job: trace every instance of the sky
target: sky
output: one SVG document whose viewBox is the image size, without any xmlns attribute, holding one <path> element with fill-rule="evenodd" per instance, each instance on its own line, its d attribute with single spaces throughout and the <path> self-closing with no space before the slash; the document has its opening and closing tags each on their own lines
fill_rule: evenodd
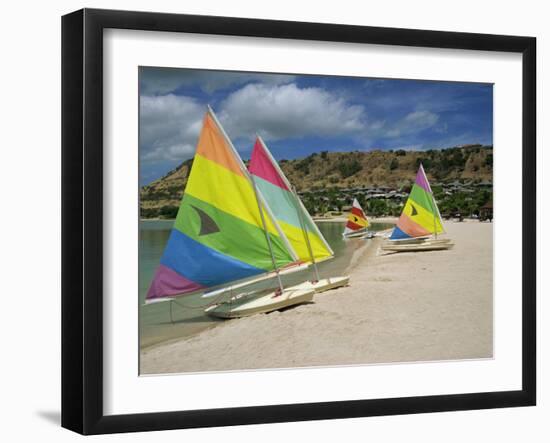
<svg viewBox="0 0 550 443">
<path fill-rule="evenodd" d="M 319 151 L 361 151 L 398 149 L 415 150 L 437 149 L 476 143 L 491 145 L 493 141 L 493 88 L 491 84 L 331 76 L 295 75 L 167 68 L 141 67 L 139 74 L 140 113 L 139 120 L 140 185 L 146 184 L 164 175 L 185 160 L 193 157 L 207 104 L 211 106 L 243 159 L 249 159 L 256 133 L 261 135 L 277 160 L 301 158 Z"/>
</svg>

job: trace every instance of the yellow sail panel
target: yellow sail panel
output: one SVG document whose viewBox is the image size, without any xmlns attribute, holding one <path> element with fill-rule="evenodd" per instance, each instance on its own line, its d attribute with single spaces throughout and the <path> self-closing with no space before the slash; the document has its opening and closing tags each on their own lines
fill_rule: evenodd
<svg viewBox="0 0 550 443">
<path fill-rule="evenodd" d="M 308 249 L 303 230 L 287 223 L 279 219 L 279 225 L 290 242 L 298 257 L 302 261 L 308 263 L 312 261 L 311 256 Z M 324 259 L 332 257 L 333 254 L 328 250 L 323 241 L 315 232 L 308 231 L 308 235 L 311 248 L 314 257 L 316 261 L 320 261 Z"/>
<path fill-rule="evenodd" d="M 185 192 L 200 200 L 208 202 L 223 211 L 263 229 L 263 226 L 254 190 L 248 178 L 241 175 L 237 175 L 223 166 L 200 155 L 196 155 L 193 164 L 192 175 L 196 170 L 197 179 L 193 181 L 190 175 Z M 269 233 L 279 235 L 269 216 L 264 210 L 264 216 Z M 216 186 L 208 185 L 210 183 Z"/>
<path fill-rule="evenodd" d="M 413 222 L 422 227 L 430 233 L 443 233 L 443 227 L 440 218 L 434 212 L 426 210 L 423 206 L 419 204 L 411 198 L 409 198 L 404 207 L 402 214 L 408 217 Z"/>
</svg>

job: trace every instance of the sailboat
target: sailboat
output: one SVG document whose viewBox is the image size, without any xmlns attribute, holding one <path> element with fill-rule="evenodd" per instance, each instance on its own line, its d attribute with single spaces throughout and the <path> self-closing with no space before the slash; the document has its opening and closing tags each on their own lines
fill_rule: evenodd
<svg viewBox="0 0 550 443">
<path fill-rule="evenodd" d="M 235 288 L 244 286 L 260 279 L 279 276 L 279 270 L 300 265 L 298 257 L 267 206 L 258 193 L 244 164 L 220 124 L 210 106 L 204 118 L 193 163 L 172 231 L 146 297 L 146 302 L 172 301 L 179 297 L 205 293 L 231 287 L 231 294 Z M 214 315 L 227 318 L 243 316 L 312 301 L 315 291 L 311 289 L 284 289 L 280 283 L 279 288 L 254 299 L 254 305 L 247 305 L 247 297 L 230 298 L 229 304 L 217 303 L 219 298 L 226 295 L 224 289 L 207 310 Z"/>
<path fill-rule="evenodd" d="M 261 137 L 258 135 L 252 152 L 249 169 L 253 182 L 271 210 L 276 220 L 301 262 L 309 264 L 313 267 L 315 278 L 296 286 L 303 288 L 313 288 L 317 293 L 349 284 L 349 276 L 335 276 L 327 278 L 320 278 L 317 263 L 333 258 L 334 253 L 301 201 L 295 189 L 291 184 L 274 158 Z"/>
<path fill-rule="evenodd" d="M 454 245 L 449 238 L 438 238 L 438 234 L 444 233 L 442 219 L 422 164 L 420 164 L 415 181 L 400 217 L 388 240 L 381 245 L 382 250 L 396 252 L 449 249 Z"/>
<path fill-rule="evenodd" d="M 367 230 L 369 223 L 367 218 L 364 212 L 357 199 L 358 198 L 354 198 L 351 210 L 348 216 L 347 222 L 343 234 L 342 234 L 344 238 L 370 238 L 374 235 Z"/>
</svg>

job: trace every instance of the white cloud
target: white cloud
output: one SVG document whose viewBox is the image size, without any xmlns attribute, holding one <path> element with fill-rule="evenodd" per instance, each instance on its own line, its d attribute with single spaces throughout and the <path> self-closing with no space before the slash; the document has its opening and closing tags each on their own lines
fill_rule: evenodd
<svg viewBox="0 0 550 443">
<path fill-rule="evenodd" d="M 394 122 L 386 120 L 368 120 L 364 106 L 351 104 L 339 95 L 318 87 L 300 88 L 295 84 L 274 85 L 251 83 L 228 95 L 216 111 L 225 129 L 233 140 L 253 139 L 257 131 L 268 140 L 314 136 L 327 137 L 350 136 L 367 144 L 376 139 L 390 139 L 407 145 L 418 143 L 414 136 L 425 129 L 431 128 L 438 129 L 439 115 L 425 110 L 417 110 Z M 170 94 L 159 96 L 140 96 L 140 152 L 142 161 L 149 164 L 167 161 L 177 163 L 193 157 L 206 106 L 191 97 Z"/>
<path fill-rule="evenodd" d="M 146 162 L 153 162 L 161 160 L 180 161 L 188 158 L 192 156 L 195 150 L 195 146 L 187 144 L 178 144 L 180 145 L 160 146 L 156 146 L 142 155 L 142 160 Z"/>
<path fill-rule="evenodd" d="M 229 95 L 222 103 L 220 111 L 220 118 L 230 135 L 235 138 L 244 137 L 248 138 L 253 137 L 256 131 L 267 139 L 277 139 L 307 136 L 334 136 L 360 133 L 365 127 L 366 115 L 362 106 L 350 104 L 338 96 L 330 93 L 323 89 L 314 87 L 301 89 L 294 84 L 277 85 L 255 84 L 249 84 Z"/>
<path fill-rule="evenodd" d="M 385 132 L 385 136 L 391 138 L 400 137 L 420 132 L 426 129 L 433 127 L 439 119 L 438 115 L 429 111 L 415 111 L 408 114 L 402 119 L 391 125 L 389 129 Z"/>
<path fill-rule="evenodd" d="M 182 161 L 192 156 L 194 151 L 205 111 L 205 106 L 200 104 L 192 97 L 169 95 L 151 97 L 147 96 L 140 97 L 140 143 L 141 159 L 146 162 L 153 162 L 165 160 L 176 161 Z"/>
</svg>

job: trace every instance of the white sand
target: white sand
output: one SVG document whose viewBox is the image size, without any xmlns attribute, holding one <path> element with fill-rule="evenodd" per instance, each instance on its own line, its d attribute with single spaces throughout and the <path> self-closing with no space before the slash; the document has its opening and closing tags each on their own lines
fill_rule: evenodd
<svg viewBox="0 0 550 443">
<path fill-rule="evenodd" d="M 492 357 L 493 310 L 492 293 L 492 224 L 475 222 L 463 223 L 445 222 L 446 229 L 455 243 L 454 250 L 376 255 L 377 244 L 369 248 L 352 263 L 351 286 L 316 295 L 314 304 L 300 306 L 286 311 L 229 321 L 195 336 L 144 350 L 141 355 L 141 373 L 157 373 L 291 367 L 476 358 Z"/>
</svg>

